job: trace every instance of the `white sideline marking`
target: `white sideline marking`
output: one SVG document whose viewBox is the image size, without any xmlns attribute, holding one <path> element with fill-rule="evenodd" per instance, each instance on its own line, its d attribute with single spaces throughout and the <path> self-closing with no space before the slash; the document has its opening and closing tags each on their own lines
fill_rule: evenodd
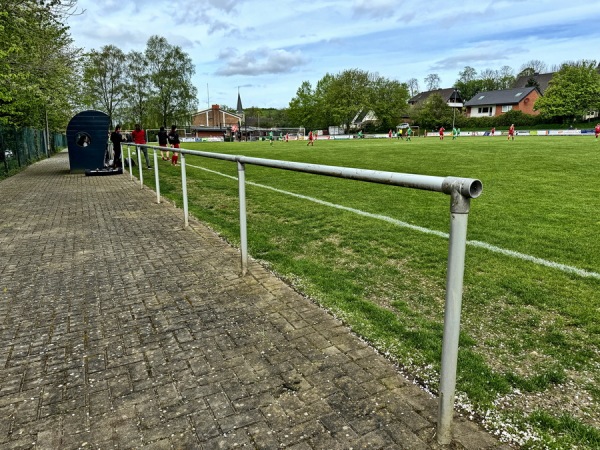
<svg viewBox="0 0 600 450">
<path fill-rule="evenodd" d="M 418 226 L 386 216 L 375 214 L 345 206 L 332 203 L 315 198 L 279 189 L 273 187 L 252 182 L 246 180 L 246 184 L 274 191 L 283 194 L 310 201 L 319 204 L 354 213 L 366 217 L 382 220 L 397 226 L 444 238 L 449 240 L 449 233 L 447 233 Z M 471 246 L 483 248 L 489 251 L 527 261 L 568 273 L 572 273 L 582 277 L 600 279 L 600 273 L 589 271 L 575 267 L 562 264 L 514 251 L 495 246 L 481 241 L 471 240 L 467 240 L 466 244 Z M 203 167 L 187 164 L 189 166 L 235 180 L 239 178 L 209 169 Z"/>
</svg>

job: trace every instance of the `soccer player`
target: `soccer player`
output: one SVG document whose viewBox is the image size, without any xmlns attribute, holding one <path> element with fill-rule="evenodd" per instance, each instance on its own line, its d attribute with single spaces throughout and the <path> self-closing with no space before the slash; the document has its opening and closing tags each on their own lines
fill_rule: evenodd
<svg viewBox="0 0 600 450">
<path fill-rule="evenodd" d="M 444 133 L 445 129 L 442 125 L 439 130 L 439 134 L 440 140 L 443 140 L 444 138 Z"/>
<path fill-rule="evenodd" d="M 308 141 L 307 146 L 314 146 L 314 139 L 313 132 L 311 131 L 309 131 L 308 137 Z"/>
<path fill-rule="evenodd" d="M 412 129 L 413 128 L 409 127 L 407 129 L 407 142 L 410 141 L 411 141 L 411 137 L 413 133 Z"/>
<path fill-rule="evenodd" d="M 514 140 L 515 130 L 514 124 L 511 124 L 508 131 L 508 140 Z"/>
<path fill-rule="evenodd" d="M 595 130 L 595 138 L 599 138 L 598 137 L 600 134 L 600 123 L 598 123 L 595 127 L 594 132 Z"/>
</svg>

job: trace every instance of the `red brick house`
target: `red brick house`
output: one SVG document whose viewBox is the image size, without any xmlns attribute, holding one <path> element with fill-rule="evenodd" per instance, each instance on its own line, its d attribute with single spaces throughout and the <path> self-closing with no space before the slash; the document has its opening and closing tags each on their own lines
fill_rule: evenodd
<svg viewBox="0 0 600 450">
<path fill-rule="evenodd" d="M 215 104 L 211 108 L 196 112 L 192 116 L 192 126 L 195 127 L 222 128 L 230 128 L 231 126 L 240 124 L 243 120 L 243 114 L 237 114 L 222 110 L 221 110 L 219 105 Z"/>
<path fill-rule="evenodd" d="M 496 91 L 480 92 L 464 104 L 467 117 L 489 117 L 498 116 L 511 110 L 519 110 L 526 114 L 534 115 L 538 115 L 539 111 L 534 111 L 534 105 L 536 101 L 541 95 L 540 91 L 535 87 L 530 87 L 509 89 Z"/>
</svg>

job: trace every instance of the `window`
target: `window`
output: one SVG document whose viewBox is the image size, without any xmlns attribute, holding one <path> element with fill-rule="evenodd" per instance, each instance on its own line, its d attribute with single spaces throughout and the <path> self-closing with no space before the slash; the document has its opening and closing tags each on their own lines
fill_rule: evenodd
<svg viewBox="0 0 600 450">
<path fill-rule="evenodd" d="M 488 114 L 492 111 L 490 111 L 490 107 L 479 107 L 478 109 L 478 113 L 481 114 Z"/>
<path fill-rule="evenodd" d="M 512 105 L 502 105 L 502 113 L 505 113 L 512 110 Z"/>
</svg>

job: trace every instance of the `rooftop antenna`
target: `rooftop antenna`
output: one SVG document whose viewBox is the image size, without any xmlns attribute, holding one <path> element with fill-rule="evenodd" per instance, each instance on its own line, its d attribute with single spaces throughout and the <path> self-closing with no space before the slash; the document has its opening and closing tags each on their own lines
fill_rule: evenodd
<svg viewBox="0 0 600 450">
<path fill-rule="evenodd" d="M 209 86 L 207 82 L 207 108 L 210 108 L 210 101 L 209 90 Z"/>
</svg>

